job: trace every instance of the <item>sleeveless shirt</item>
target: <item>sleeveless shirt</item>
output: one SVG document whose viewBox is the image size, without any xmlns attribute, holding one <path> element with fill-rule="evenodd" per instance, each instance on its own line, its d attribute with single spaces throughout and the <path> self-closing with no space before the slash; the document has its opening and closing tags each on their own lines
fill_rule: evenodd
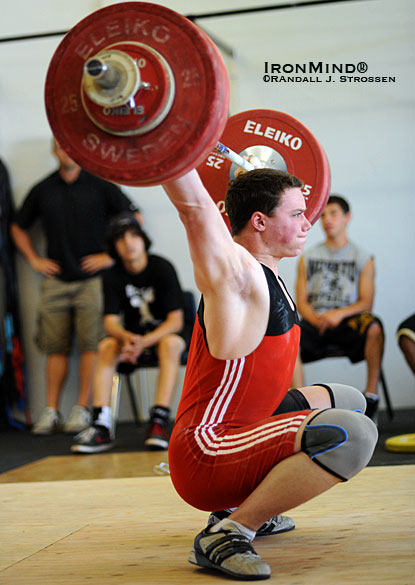
<svg viewBox="0 0 415 585">
<path fill-rule="evenodd" d="M 290 305 L 284 283 L 266 266 L 261 265 L 265 273 L 270 295 L 270 308 L 268 324 L 264 337 L 256 349 L 249 354 L 236 359 L 224 360 L 214 358 L 209 352 L 206 340 L 203 316 L 204 308 L 203 297 L 200 303 L 192 337 L 181 400 L 178 408 L 175 425 L 176 432 L 196 427 L 201 422 L 224 425 L 229 428 L 250 424 L 272 415 L 284 397 L 289 388 L 299 345 L 300 334 L 299 321 L 294 302 Z"/>
<path fill-rule="evenodd" d="M 371 257 L 372 256 L 352 242 L 348 242 L 344 247 L 338 250 L 331 249 L 324 243 L 318 244 L 305 252 L 303 256 L 306 269 L 308 300 L 317 314 L 328 310 L 350 305 L 356 302 L 358 298 L 358 290 L 360 274 Z"/>
</svg>

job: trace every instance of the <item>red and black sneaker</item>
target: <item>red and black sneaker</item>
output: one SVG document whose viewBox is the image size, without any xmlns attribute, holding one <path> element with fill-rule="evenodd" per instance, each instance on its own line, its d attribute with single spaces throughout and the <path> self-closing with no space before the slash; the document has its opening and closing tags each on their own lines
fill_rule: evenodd
<svg viewBox="0 0 415 585">
<path fill-rule="evenodd" d="M 145 446 L 151 449 L 158 450 L 167 450 L 168 448 L 169 438 L 168 433 L 167 424 L 159 419 L 157 420 L 151 420 L 148 426 L 144 443 Z"/>
<path fill-rule="evenodd" d="M 77 453 L 98 453 L 109 450 L 114 446 L 114 442 L 111 438 L 109 430 L 105 427 L 100 425 L 94 425 L 89 427 L 80 433 L 75 437 L 75 444 L 71 446 L 71 451 Z"/>
</svg>

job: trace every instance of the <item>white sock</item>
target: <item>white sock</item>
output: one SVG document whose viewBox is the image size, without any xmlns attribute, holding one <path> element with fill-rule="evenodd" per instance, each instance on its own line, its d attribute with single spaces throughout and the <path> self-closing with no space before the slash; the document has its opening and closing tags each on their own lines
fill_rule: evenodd
<svg viewBox="0 0 415 585">
<path fill-rule="evenodd" d="M 251 541 L 255 538 L 256 532 L 250 529 L 236 521 L 232 520 L 227 517 L 219 522 L 215 525 L 210 527 L 209 532 L 213 533 L 217 532 L 222 528 L 227 529 L 225 528 L 230 528 L 234 531 L 238 532 L 247 538 Z"/>
<path fill-rule="evenodd" d="M 110 430 L 111 424 L 111 408 L 108 406 L 103 406 L 101 407 L 100 408 L 100 412 L 96 420 L 94 420 L 94 423 L 105 427 Z"/>
<path fill-rule="evenodd" d="M 367 392 L 366 394 L 365 392 L 365 396 L 370 398 L 376 401 L 380 400 L 379 399 L 378 395 L 371 393 Z"/>
</svg>

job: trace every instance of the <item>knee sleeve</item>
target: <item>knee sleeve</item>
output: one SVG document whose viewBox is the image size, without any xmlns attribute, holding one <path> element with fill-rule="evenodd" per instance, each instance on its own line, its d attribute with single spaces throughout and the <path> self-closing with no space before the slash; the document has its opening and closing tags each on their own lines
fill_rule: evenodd
<svg viewBox="0 0 415 585">
<path fill-rule="evenodd" d="M 354 476 L 366 466 L 371 458 L 377 441 L 378 433 L 376 425 L 366 416 L 358 412 L 336 409 L 330 409 L 320 412 L 307 424 L 303 432 L 301 449 L 314 461 L 330 473 L 345 481 Z"/>
<path fill-rule="evenodd" d="M 367 406 L 364 395 L 357 389 L 351 386 L 337 383 L 330 383 L 328 384 L 315 384 L 317 385 L 325 387 L 328 391 L 330 395 L 332 406 L 334 408 L 359 411 L 364 413 Z"/>
</svg>

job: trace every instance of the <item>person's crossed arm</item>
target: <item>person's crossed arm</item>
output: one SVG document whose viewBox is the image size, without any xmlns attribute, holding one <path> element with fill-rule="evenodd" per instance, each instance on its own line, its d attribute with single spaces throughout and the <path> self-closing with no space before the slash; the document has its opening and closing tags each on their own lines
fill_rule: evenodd
<svg viewBox="0 0 415 585">
<path fill-rule="evenodd" d="M 303 318 L 317 328 L 322 335 L 327 329 L 337 327 L 341 322 L 345 318 L 361 312 L 371 312 L 374 298 L 374 281 L 375 271 L 373 258 L 369 259 L 362 271 L 359 279 L 358 292 L 358 298 L 356 302 L 347 306 L 329 310 L 323 313 L 316 313 L 308 300 L 307 280 L 305 263 L 301 256 L 298 263 L 296 290 L 296 299 L 298 311 Z"/>
<path fill-rule="evenodd" d="M 120 360 L 132 363 L 135 363 L 140 355 L 146 348 L 154 346 L 166 335 L 179 332 L 183 329 L 184 317 L 182 309 L 177 309 L 168 313 L 165 320 L 149 333 L 142 335 L 129 331 L 123 327 L 120 316 L 115 314 L 107 314 L 104 318 L 104 326 L 107 333 L 112 337 L 116 338 L 120 343 L 121 347 Z"/>
</svg>

